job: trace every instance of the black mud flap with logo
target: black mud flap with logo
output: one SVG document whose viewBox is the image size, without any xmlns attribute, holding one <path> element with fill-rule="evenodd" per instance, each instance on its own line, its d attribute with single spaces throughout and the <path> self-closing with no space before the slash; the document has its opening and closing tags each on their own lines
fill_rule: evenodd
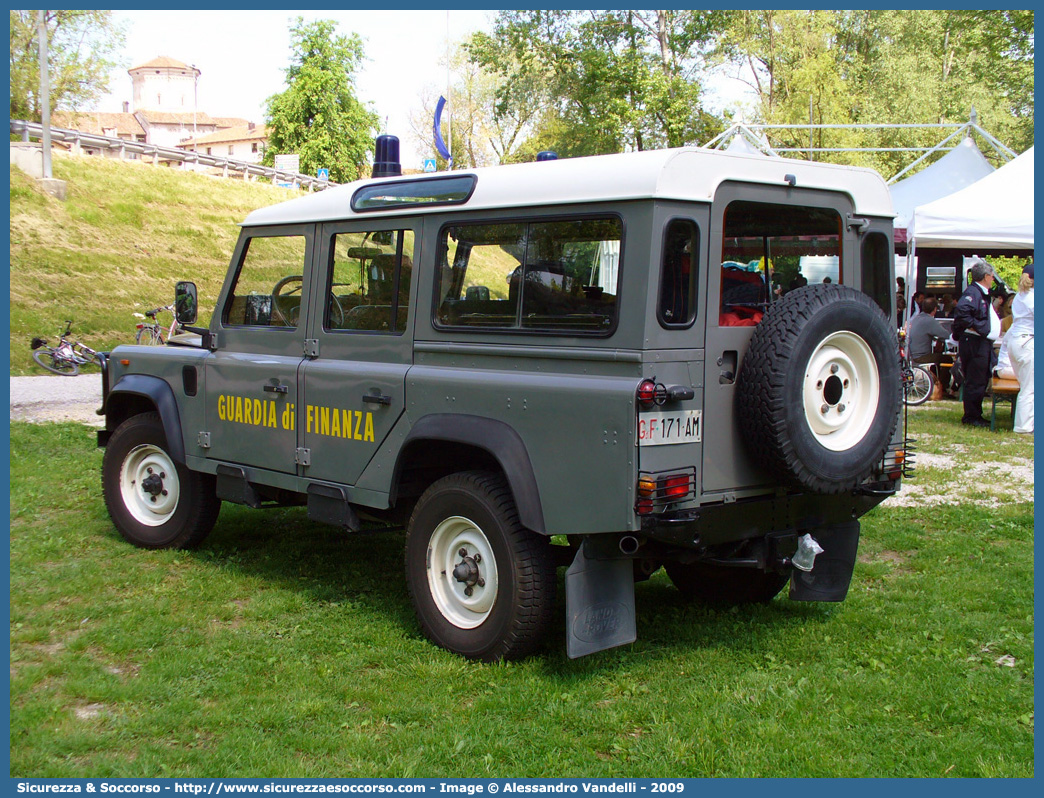
<svg viewBox="0 0 1044 798">
<path fill-rule="evenodd" d="M 584 539 L 572 563 L 566 572 L 567 656 L 572 659 L 634 642 L 636 638 L 636 627 L 634 597 L 634 574 L 632 560 L 616 551 L 603 550 L 589 539 Z"/>
<path fill-rule="evenodd" d="M 789 595 L 790 600 L 803 601 L 840 602 L 846 597 L 852 577 L 859 541 L 860 525 L 858 520 L 835 525 L 819 527 L 810 531 L 813 538 L 824 551 L 816 555 L 812 569 L 806 572 L 795 568 L 792 572 Z"/>
</svg>

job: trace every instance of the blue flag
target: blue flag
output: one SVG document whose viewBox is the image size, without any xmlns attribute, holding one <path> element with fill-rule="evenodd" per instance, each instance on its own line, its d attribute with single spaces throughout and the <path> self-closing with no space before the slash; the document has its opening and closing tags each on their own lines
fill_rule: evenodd
<svg viewBox="0 0 1044 798">
<path fill-rule="evenodd" d="M 451 156 L 442 136 L 441 131 L 441 115 L 445 106 L 446 102 L 445 98 L 440 95 L 434 115 L 433 131 L 435 148 L 441 157 L 447 161 L 451 161 Z"/>
</svg>

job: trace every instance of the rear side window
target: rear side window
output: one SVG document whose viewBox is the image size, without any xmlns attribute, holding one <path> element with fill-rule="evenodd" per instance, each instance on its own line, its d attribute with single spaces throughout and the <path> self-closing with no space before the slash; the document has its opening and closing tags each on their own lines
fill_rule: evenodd
<svg viewBox="0 0 1044 798">
<path fill-rule="evenodd" d="M 622 240 L 622 221 L 617 217 L 452 225 L 440 232 L 435 319 L 436 326 L 446 328 L 477 328 L 577 334 L 611 334 L 617 320 L 617 296 Z"/>
<path fill-rule="evenodd" d="M 890 317 L 895 306 L 893 290 L 893 257 L 889 239 L 884 233 L 875 231 L 867 234 L 863 240 L 861 247 L 862 291 L 874 299 L 886 315 Z"/>
<path fill-rule="evenodd" d="M 691 326 L 695 319 L 697 311 L 698 285 L 699 229 L 693 220 L 675 219 L 669 222 L 665 231 L 658 312 L 660 324 L 668 328 L 683 328 Z"/>
</svg>

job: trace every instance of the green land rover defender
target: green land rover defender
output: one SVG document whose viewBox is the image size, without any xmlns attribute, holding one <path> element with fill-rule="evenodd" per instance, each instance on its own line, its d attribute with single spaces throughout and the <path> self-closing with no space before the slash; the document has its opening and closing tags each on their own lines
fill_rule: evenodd
<svg viewBox="0 0 1044 798">
<path fill-rule="evenodd" d="M 104 381 L 103 488 L 112 521 L 129 542 L 149 549 L 198 545 L 216 523 L 221 503 L 305 506 L 309 518 L 355 531 L 375 521 L 406 528 L 405 575 L 420 627 L 434 643 L 467 657 L 492 660 L 530 654 L 553 623 L 559 565 L 565 567 L 567 652 L 571 658 L 631 642 L 636 636 L 634 585 L 661 567 L 684 595 L 703 602 L 767 602 L 789 583 L 792 600 L 841 601 L 851 581 L 862 515 L 898 490 L 907 463 L 893 289 L 892 204 L 883 179 L 868 170 L 692 148 L 560 160 L 404 177 L 385 161 L 375 177 L 258 210 L 246 218 L 210 322 L 161 347 L 120 346 L 109 355 Z M 174 292 L 181 324 L 196 324 L 197 287 L 185 281 Z"/>
</svg>

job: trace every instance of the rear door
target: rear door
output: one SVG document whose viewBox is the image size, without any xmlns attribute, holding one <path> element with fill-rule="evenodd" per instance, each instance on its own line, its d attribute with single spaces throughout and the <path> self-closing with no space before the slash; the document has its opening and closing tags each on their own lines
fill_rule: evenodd
<svg viewBox="0 0 1044 798">
<path fill-rule="evenodd" d="M 706 308 L 705 428 L 702 486 L 704 493 L 724 493 L 771 484 L 773 478 L 750 457 L 741 439 L 735 412 L 736 376 L 755 329 L 769 303 L 790 290 L 811 282 L 844 282 L 855 254 L 843 251 L 845 220 L 854 208 L 844 194 L 749 184 L 725 184 L 718 188 L 712 208 Z"/>
<path fill-rule="evenodd" d="M 316 271 L 315 312 L 310 320 L 308 338 L 314 342 L 313 356 L 304 364 L 300 414 L 302 445 L 308 452 L 304 476 L 350 485 L 355 483 L 405 409 L 405 375 L 412 363 L 413 267 L 419 255 L 418 223 L 397 219 L 393 222 L 343 223 L 324 225 Z"/>
</svg>

